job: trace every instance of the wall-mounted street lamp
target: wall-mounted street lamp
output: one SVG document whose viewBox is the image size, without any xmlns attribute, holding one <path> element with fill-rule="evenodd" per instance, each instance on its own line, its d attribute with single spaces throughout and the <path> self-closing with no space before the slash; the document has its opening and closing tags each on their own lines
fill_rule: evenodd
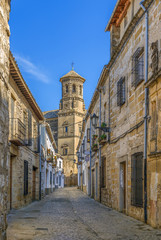
<svg viewBox="0 0 161 240">
<path fill-rule="evenodd" d="M 91 116 L 92 122 L 92 124 L 95 129 L 99 129 L 103 131 L 104 132 L 110 132 L 110 128 L 105 126 L 98 127 L 98 125 L 97 127 L 98 123 L 99 117 L 94 113 L 92 117 Z"/>
</svg>

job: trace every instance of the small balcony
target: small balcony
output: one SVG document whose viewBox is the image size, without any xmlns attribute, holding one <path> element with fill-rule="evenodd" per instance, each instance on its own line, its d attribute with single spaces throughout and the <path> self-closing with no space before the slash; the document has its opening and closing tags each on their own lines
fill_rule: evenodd
<svg viewBox="0 0 161 240">
<path fill-rule="evenodd" d="M 17 146 L 23 146 L 27 144 L 25 144 L 26 132 L 26 128 L 25 126 L 20 119 L 16 118 L 17 119 L 13 118 L 11 118 L 9 124 L 10 122 L 10 126 L 9 139 L 10 142 Z"/>
</svg>

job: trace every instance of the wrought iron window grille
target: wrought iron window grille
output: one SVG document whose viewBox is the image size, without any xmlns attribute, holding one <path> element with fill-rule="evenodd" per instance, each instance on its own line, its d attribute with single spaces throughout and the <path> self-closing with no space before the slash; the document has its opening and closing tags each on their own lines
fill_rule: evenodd
<svg viewBox="0 0 161 240">
<path fill-rule="evenodd" d="M 143 207 L 143 154 L 141 151 L 140 153 L 136 153 L 132 155 L 131 162 L 131 205 L 139 207 Z"/>
<path fill-rule="evenodd" d="M 123 77 L 118 81 L 117 86 L 117 104 L 118 106 L 122 106 L 125 102 L 126 98 L 125 89 L 125 77 Z"/>
<path fill-rule="evenodd" d="M 144 47 L 139 47 L 135 52 L 133 56 L 132 57 L 132 86 L 134 86 L 136 88 L 144 79 Z"/>
</svg>

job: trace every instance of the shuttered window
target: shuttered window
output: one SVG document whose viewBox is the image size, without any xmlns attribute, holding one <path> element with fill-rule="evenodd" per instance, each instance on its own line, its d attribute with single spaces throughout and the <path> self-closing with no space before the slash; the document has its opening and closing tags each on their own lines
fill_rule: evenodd
<svg viewBox="0 0 161 240">
<path fill-rule="evenodd" d="M 131 203 L 133 206 L 142 207 L 143 207 L 143 153 L 141 152 L 142 153 L 137 153 L 133 155 L 132 154 L 131 163 Z"/>
<path fill-rule="evenodd" d="M 125 77 L 124 77 L 120 79 L 117 84 L 117 104 L 118 106 L 122 106 L 124 104 L 126 99 L 124 98 L 126 97 L 125 94 Z"/>
<path fill-rule="evenodd" d="M 28 193 L 28 161 L 24 161 L 24 195 L 26 196 Z"/>
</svg>

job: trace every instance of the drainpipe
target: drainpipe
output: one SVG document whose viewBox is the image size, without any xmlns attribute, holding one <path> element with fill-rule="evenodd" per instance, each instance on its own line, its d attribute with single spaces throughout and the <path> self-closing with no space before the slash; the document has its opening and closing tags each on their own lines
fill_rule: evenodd
<svg viewBox="0 0 161 240">
<path fill-rule="evenodd" d="M 91 172 L 91 168 L 92 154 L 92 122 L 91 117 L 92 117 L 90 113 L 90 173 L 89 186 L 89 194 L 91 197 L 91 175 L 92 177 Z"/>
<path fill-rule="evenodd" d="M 83 172 L 82 169 L 83 171 L 82 166 L 83 163 L 82 158 L 82 145 L 81 147 L 81 189 L 83 192 Z"/>
<path fill-rule="evenodd" d="M 39 168 L 40 174 L 39 175 L 40 179 L 39 184 L 39 200 L 41 200 L 41 125 L 39 122 L 39 152 L 40 150 L 39 157 Z"/>
<path fill-rule="evenodd" d="M 147 222 L 147 125 L 148 103 L 148 89 L 146 86 L 145 91 L 145 109 L 144 126 L 144 220 L 146 224 Z M 148 79 L 148 29 L 148 10 L 144 7 L 143 2 L 145 1 L 141 1 L 140 4 L 145 13 L 145 23 L 146 27 L 145 40 L 145 83 L 147 83 Z"/>
<path fill-rule="evenodd" d="M 108 123 L 109 129 L 111 129 L 111 124 L 110 113 L 111 107 L 110 106 L 111 102 L 110 97 L 110 75 L 109 77 L 109 114 L 108 119 L 109 117 L 108 121 L 109 119 L 109 125 Z M 108 135 L 108 140 L 110 145 L 111 135 L 111 130 Z"/>
</svg>

